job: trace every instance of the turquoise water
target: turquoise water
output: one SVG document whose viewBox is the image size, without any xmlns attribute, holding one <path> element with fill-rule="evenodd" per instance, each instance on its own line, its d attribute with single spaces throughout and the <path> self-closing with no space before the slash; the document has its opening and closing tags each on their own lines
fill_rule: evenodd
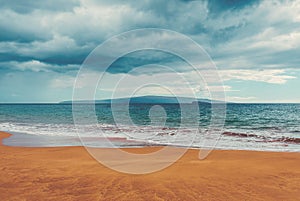
<svg viewBox="0 0 300 201">
<path fill-rule="evenodd" d="M 88 124 L 84 126 L 84 132 L 81 132 L 80 137 L 88 139 L 91 146 L 110 147 L 105 142 L 101 143 L 101 137 L 97 134 L 99 129 L 105 133 L 106 137 L 110 138 L 116 146 L 141 146 L 155 144 L 171 144 L 177 146 L 186 146 L 192 141 L 192 147 L 201 147 L 202 134 L 208 131 L 211 121 L 211 106 L 208 104 L 199 104 L 200 113 L 194 114 L 192 104 L 187 104 L 183 106 L 176 104 L 163 104 L 156 106 L 149 104 L 131 104 L 129 108 L 130 124 L 123 108 L 116 106 L 113 113 L 109 104 L 100 104 L 95 106 L 97 118 L 97 125 L 93 124 Z M 216 147 L 220 149 L 274 150 L 275 151 L 300 151 L 300 104 L 227 104 L 225 125 Z M 9 132 L 15 134 L 14 136 L 4 140 L 5 144 L 13 146 L 67 146 L 82 145 L 77 133 L 78 129 L 74 126 L 72 110 L 72 105 L 54 104 L 0 104 L 0 130 Z M 199 126 L 199 133 L 195 134 L 195 125 Z M 180 128 L 183 132 L 176 132 Z M 82 115 L 88 115 L 83 112 Z M 117 116 L 118 122 L 115 121 Z"/>
</svg>

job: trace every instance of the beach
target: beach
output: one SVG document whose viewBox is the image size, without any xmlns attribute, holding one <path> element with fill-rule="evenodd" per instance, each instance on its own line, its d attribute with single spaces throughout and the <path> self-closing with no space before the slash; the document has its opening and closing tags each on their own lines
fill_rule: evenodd
<svg viewBox="0 0 300 201">
<path fill-rule="evenodd" d="M 1 156 L 0 161 L 0 200 L 295 200 L 299 200 L 300 188 L 300 153 L 216 150 L 211 153 L 205 160 L 198 160 L 198 150 L 188 150 L 184 156 L 170 167 L 155 173 L 140 175 L 125 174 L 114 171 L 100 164 L 88 154 L 84 147 L 67 147 L 37 148 L 5 146 L 1 144 L 0 149 Z M 150 152 L 158 148 L 128 148 L 129 152 L 142 153 Z M 0 132 L 1 140 L 11 134 Z M 109 151 L 107 148 L 102 151 Z"/>
</svg>

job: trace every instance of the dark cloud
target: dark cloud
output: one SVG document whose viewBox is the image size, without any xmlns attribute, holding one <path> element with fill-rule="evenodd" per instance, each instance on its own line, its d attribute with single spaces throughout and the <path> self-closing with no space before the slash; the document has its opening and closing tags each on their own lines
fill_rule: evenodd
<svg viewBox="0 0 300 201">
<path fill-rule="evenodd" d="M 9 41 L 14 41 L 24 43 L 32 42 L 33 41 L 40 40 L 44 39 L 44 36 L 34 35 L 32 33 L 28 33 L 20 32 L 16 30 L 13 30 L 12 27 L 8 27 L 2 26 L 0 25 L 1 32 L 0 33 L 0 42 Z"/>
<path fill-rule="evenodd" d="M 0 62 L 15 61 L 22 62 L 30 60 L 34 59 L 31 57 L 25 57 L 11 53 L 0 53 Z"/>
<path fill-rule="evenodd" d="M 169 66 L 170 68 L 174 67 L 175 68 L 180 65 L 182 66 L 187 65 L 183 59 L 177 56 L 170 53 L 158 50 L 143 50 L 139 51 L 136 51 L 128 54 L 117 59 L 114 63 L 110 65 L 107 71 L 107 72 L 112 73 L 127 73 L 134 69 L 135 68 L 147 65 L 155 64 L 160 65 Z"/>
</svg>

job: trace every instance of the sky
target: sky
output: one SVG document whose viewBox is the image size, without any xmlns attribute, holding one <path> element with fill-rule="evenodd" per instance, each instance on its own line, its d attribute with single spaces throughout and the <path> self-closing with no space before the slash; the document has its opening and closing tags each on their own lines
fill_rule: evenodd
<svg viewBox="0 0 300 201">
<path fill-rule="evenodd" d="M 146 29 L 148 34 L 137 34 L 126 43 L 113 44 L 111 51 L 106 52 L 99 60 L 111 57 L 115 50 L 123 49 L 120 44 L 133 49 L 138 44 L 152 45 L 157 37 L 171 48 L 183 48 L 184 54 L 191 58 L 199 58 L 193 48 L 186 48 L 181 39 L 170 34 L 157 35 L 147 28 L 152 28 L 175 31 L 191 39 L 201 46 L 211 59 L 221 80 L 217 82 L 200 81 L 192 69 L 184 59 L 166 52 L 151 50 L 135 51 L 119 58 L 105 71 L 99 62 L 99 66 L 85 70 L 82 81 L 75 89 L 86 91 L 96 84 L 90 80 L 95 80 L 104 75 L 103 81 L 96 86 L 95 99 L 109 98 L 117 90 L 116 97 L 123 97 L 134 92 L 138 95 L 169 95 L 176 91 L 177 96 L 189 96 L 194 92 L 199 97 L 210 98 L 208 94 L 225 92 L 225 100 L 233 102 L 291 102 L 300 103 L 300 1 L 275 1 L 271 0 L 261 1 L 213 0 L 209 1 L 149 0 L 134 1 L 84 0 L 70 0 L 62 1 L 54 0 L 34 1 L 0 0 L 0 103 L 43 102 L 57 102 L 72 99 L 75 80 L 86 59 L 95 48 L 118 34 L 138 29 Z M 206 66 L 208 61 L 200 61 L 199 66 Z M 208 69 L 202 69 L 200 73 L 209 74 Z M 146 82 L 154 84 L 142 88 Z"/>
</svg>

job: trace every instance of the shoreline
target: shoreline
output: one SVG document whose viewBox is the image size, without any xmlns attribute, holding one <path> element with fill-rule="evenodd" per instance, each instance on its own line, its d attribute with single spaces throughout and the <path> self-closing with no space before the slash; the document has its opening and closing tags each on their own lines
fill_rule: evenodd
<svg viewBox="0 0 300 201">
<path fill-rule="evenodd" d="M 13 147 L 25 147 L 40 148 L 63 147 L 79 147 L 102 148 L 112 148 L 127 149 L 142 148 L 161 147 L 165 147 L 167 146 L 177 148 L 200 150 L 206 148 L 197 146 L 187 146 L 172 144 L 160 144 L 153 142 L 146 142 L 133 140 L 122 137 L 110 137 L 106 138 L 113 142 L 115 147 L 113 147 L 105 142 L 101 144 L 102 137 L 86 137 L 85 144 L 89 139 L 92 143 L 96 140 L 101 143 L 95 146 L 84 146 L 80 138 L 75 136 L 47 136 L 35 135 L 17 132 L 12 132 L 8 137 L 3 139 L 2 142 L 3 145 Z M 211 150 L 228 151 L 252 151 L 263 152 L 296 153 L 300 153 L 299 149 L 288 149 L 287 146 L 283 146 L 279 148 L 271 148 L 265 147 L 261 148 L 255 147 L 250 148 L 230 147 L 215 147 Z M 5 131 L 0 131 L 0 132 L 9 133 Z M 295 145 L 299 143 L 295 143 L 290 145 Z M 6 141 L 4 144 L 4 140 Z"/>
<path fill-rule="evenodd" d="M 0 156 L 0 199 L 5 200 L 297 200 L 300 193 L 300 153 L 294 152 L 241 151 L 233 150 L 215 150 L 204 160 L 198 160 L 198 149 L 189 149 L 179 160 L 169 167 L 154 173 L 142 175 L 133 175 L 116 172 L 100 164 L 88 154 L 84 147 L 73 146 L 67 147 L 16 147 L 6 146 L 1 143 L 3 139 L 11 135 L 0 131 Z M 143 148 L 123 148 L 121 149 L 140 154 L 156 151 L 158 147 L 147 147 Z M 101 150 L 109 152 L 109 148 L 100 148 Z"/>
</svg>

